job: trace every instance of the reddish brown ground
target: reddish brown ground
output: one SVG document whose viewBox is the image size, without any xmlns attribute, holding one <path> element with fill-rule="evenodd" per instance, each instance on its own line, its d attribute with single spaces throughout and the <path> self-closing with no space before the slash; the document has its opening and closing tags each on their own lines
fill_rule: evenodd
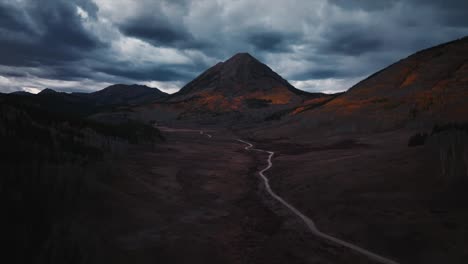
<svg viewBox="0 0 468 264">
<path fill-rule="evenodd" d="M 397 131 L 379 134 L 326 136 L 309 134 L 307 139 L 295 140 L 287 138 L 272 140 L 263 140 L 258 136 L 258 146 L 264 149 L 276 151 L 273 168 L 268 172 L 274 189 L 288 201 L 316 221 L 317 226 L 323 231 L 403 263 L 464 263 L 468 256 L 468 212 L 465 205 L 468 200 L 464 185 L 451 185 L 448 179 L 443 177 L 439 149 L 430 142 L 423 146 L 411 148 L 407 147 L 408 139 L 415 131 Z"/>
<path fill-rule="evenodd" d="M 96 256 L 89 256 L 90 262 L 123 263 L 306 263 L 369 263 L 367 259 L 311 236 L 297 219 L 268 198 L 261 189 L 255 172 L 264 166 L 265 159 L 263 155 L 245 151 L 243 145 L 235 141 L 235 136 L 227 131 L 213 131 L 211 139 L 195 131 L 191 132 L 163 132 L 168 141 L 159 145 L 152 151 L 136 148 L 114 163 L 116 170 L 101 178 L 102 186 L 88 206 L 94 209 L 80 221 L 92 227 L 90 231 L 96 238 L 93 247 L 96 252 Z"/>
<path fill-rule="evenodd" d="M 466 103 L 468 92 L 468 37 L 460 40 L 448 43 L 416 53 L 386 68 L 355 85 L 344 94 L 329 102 L 322 107 L 305 111 L 300 111 L 295 119 L 303 123 L 320 123 L 335 122 L 328 130 L 342 129 L 346 127 L 348 131 L 359 130 L 386 130 L 400 128 L 410 123 L 413 127 L 425 124 L 431 126 L 435 123 L 460 122 L 466 121 L 468 114 Z"/>
<path fill-rule="evenodd" d="M 90 262 L 129 263 L 326 263 L 332 264 L 373 263 L 366 258 L 313 236 L 299 219 L 265 194 L 256 173 L 266 166 L 266 154 L 244 150 L 245 145 L 235 141 L 236 135 L 226 130 L 207 131 L 213 138 L 199 133 L 197 127 L 192 131 L 164 131 L 167 141 L 158 145 L 152 150 L 141 148 L 131 150 L 115 162 L 115 170 L 103 175 L 100 188 L 88 204 L 88 215 L 79 220 L 96 239 L 90 242 L 97 254 L 89 256 Z M 439 151 L 431 143 L 413 148 L 407 147 L 408 138 L 415 131 L 399 131 L 368 135 L 344 134 L 329 136 L 314 134 L 296 138 L 285 137 L 267 140 L 259 133 L 253 138 L 246 134 L 241 137 L 252 141 L 261 149 L 276 151 L 273 168 L 266 173 L 275 191 L 289 202 L 315 221 L 321 231 L 352 243 L 402 263 L 463 263 L 468 257 L 468 212 L 465 207 L 468 197 L 464 191 L 466 186 L 452 186 L 442 177 Z"/>
</svg>

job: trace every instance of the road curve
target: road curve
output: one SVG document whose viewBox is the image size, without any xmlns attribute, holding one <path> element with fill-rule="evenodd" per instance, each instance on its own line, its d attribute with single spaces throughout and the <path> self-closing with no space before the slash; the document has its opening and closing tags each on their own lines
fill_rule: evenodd
<svg viewBox="0 0 468 264">
<path fill-rule="evenodd" d="M 212 138 L 212 135 L 209 134 L 201 130 L 200 129 L 200 133 L 199 131 L 200 135 L 205 135 L 209 138 Z"/>
<path fill-rule="evenodd" d="M 268 170 L 273 166 L 272 159 L 275 153 L 271 151 L 253 148 L 252 144 L 246 141 L 239 139 L 236 140 L 247 145 L 244 150 L 253 150 L 261 152 L 268 153 L 267 166 L 259 172 L 259 174 L 269 195 L 279 202 L 300 218 L 305 224 L 311 233 L 317 236 L 352 250 L 366 256 L 371 259 L 377 262 L 385 264 L 397 264 L 399 263 L 389 259 L 369 251 L 365 249 L 353 244 L 334 237 L 324 233 L 319 230 L 311 219 L 306 216 L 293 206 L 287 202 L 281 197 L 276 194 L 270 187 L 269 180 L 264 173 Z"/>
</svg>

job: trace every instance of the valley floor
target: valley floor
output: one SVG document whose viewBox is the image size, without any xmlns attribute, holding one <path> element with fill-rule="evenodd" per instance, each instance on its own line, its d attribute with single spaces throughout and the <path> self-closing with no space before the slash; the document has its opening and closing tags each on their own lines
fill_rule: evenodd
<svg viewBox="0 0 468 264">
<path fill-rule="evenodd" d="M 300 220 L 270 198 L 262 188 L 257 172 L 266 166 L 266 154 L 246 151 L 243 144 L 235 140 L 238 136 L 229 131 L 220 130 L 206 131 L 202 134 L 197 130 L 162 130 L 167 140 L 151 150 L 136 147 L 115 164 L 115 170 L 110 177 L 102 179 L 102 190 L 97 190 L 90 204 L 93 209 L 82 221 L 93 229 L 96 239 L 96 254 L 88 258 L 111 263 L 366 263 L 374 263 L 365 257 L 316 237 L 308 231 Z M 273 168 L 267 172 L 274 190 L 316 222 L 322 231 L 403 263 L 461 263 L 467 256 L 468 213 L 463 207 L 462 197 L 447 194 L 438 183 L 437 172 L 437 158 L 424 147 L 410 148 L 406 146 L 408 134 L 402 131 L 370 136 L 332 137 L 315 141 L 296 142 L 286 139 L 271 141 L 257 140 L 256 147 L 275 151 Z"/>
<path fill-rule="evenodd" d="M 439 149 L 429 143 L 423 146 L 407 147 L 408 140 L 414 131 L 401 130 L 387 133 L 360 135 L 344 135 L 328 137 L 307 141 L 293 141 L 286 139 L 271 141 L 260 141 L 259 147 L 276 151 L 275 165 L 270 172 L 273 189 L 312 219 L 323 232 L 359 245 L 367 249 L 403 263 L 464 263 L 468 257 L 467 245 L 468 219 L 466 185 L 453 185 L 449 179 L 443 177 Z"/>
</svg>

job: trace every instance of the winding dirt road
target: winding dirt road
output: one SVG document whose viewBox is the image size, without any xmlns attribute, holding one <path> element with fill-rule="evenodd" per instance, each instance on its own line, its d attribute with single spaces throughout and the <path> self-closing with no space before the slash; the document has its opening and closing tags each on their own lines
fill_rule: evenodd
<svg viewBox="0 0 468 264">
<path fill-rule="evenodd" d="M 388 264 L 400 264 L 397 262 L 369 251 L 356 245 L 337 238 L 324 233 L 320 231 L 312 220 L 282 198 L 273 191 L 269 183 L 269 179 L 263 174 L 267 171 L 273 166 L 272 159 L 275 153 L 272 151 L 268 151 L 260 149 L 254 148 L 253 144 L 249 142 L 239 139 L 236 140 L 247 145 L 245 148 L 246 151 L 252 150 L 260 152 L 267 153 L 268 155 L 267 161 L 268 165 L 263 169 L 259 171 L 259 175 L 263 181 L 265 188 L 270 196 L 279 202 L 302 220 L 305 224 L 311 233 L 319 237 L 327 240 L 338 245 L 348 248 L 351 250 L 366 256 L 370 259 L 375 261 L 379 263 Z M 208 137 L 208 138 L 212 138 L 212 135 L 205 132 L 201 130 L 183 129 L 175 129 L 167 127 L 159 127 L 162 131 L 169 132 L 199 132 L 200 135 L 204 135 Z"/>
<path fill-rule="evenodd" d="M 246 144 L 245 151 L 253 150 L 261 152 L 268 153 L 267 166 L 259 172 L 259 174 L 263 181 L 268 194 L 287 208 L 296 215 L 304 222 L 311 233 L 317 236 L 325 239 L 334 243 L 345 247 L 364 255 L 377 262 L 385 264 L 397 264 L 399 263 L 389 259 L 369 251 L 351 243 L 342 240 L 329 235 L 322 232 L 318 229 L 313 221 L 302 213 L 297 209 L 287 202 L 281 197 L 276 194 L 271 188 L 269 181 L 269 179 L 263 174 L 273 166 L 272 159 L 275 153 L 271 151 L 253 148 L 252 144 L 246 141 L 239 139 L 236 140 L 240 142 Z"/>
</svg>

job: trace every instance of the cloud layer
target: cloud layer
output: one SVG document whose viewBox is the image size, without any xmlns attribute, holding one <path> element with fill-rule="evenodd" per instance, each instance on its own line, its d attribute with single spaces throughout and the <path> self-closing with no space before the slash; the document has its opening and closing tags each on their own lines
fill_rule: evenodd
<svg viewBox="0 0 468 264">
<path fill-rule="evenodd" d="M 217 0 L 138 0 L 5 0 L 0 3 L 0 92 L 9 92 L 18 90 L 37 91 L 47 87 L 65 91 L 89 91 L 101 89 L 112 83 L 142 83 L 158 87 L 172 93 L 213 64 L 225 60 L 237 52 L 248 52 L 267 64 L 299 88 L 310 91 L 336 92 L 345 90 L 356 82 L 385 66 L 418 50 L 468 35 L 468 0 L 388 0 L 384 1 L 364 0 L 357 1 L 341 0 L 296 0 L 290 1 L 268 0 Z"/>
</svg>

